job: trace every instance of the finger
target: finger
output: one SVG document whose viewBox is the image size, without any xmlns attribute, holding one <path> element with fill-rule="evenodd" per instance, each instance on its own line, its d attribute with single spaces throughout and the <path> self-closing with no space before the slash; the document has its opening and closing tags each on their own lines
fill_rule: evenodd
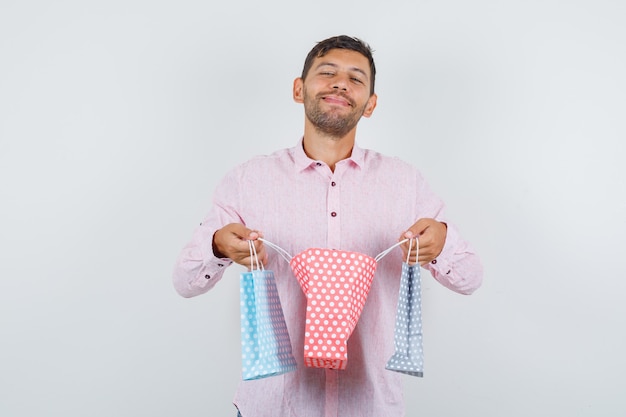
<svg viewBox="0 0 626 417">
<path fill-rule="evenodd" d="M 418 262 L 422 265 L 426 264 L 432 261 L 435 257 L 431 249 L 429 248 L 425 248 L 424 250 L 420 250 L 418 254 L 417 253 Z"/>
<path fill-rule="evenodd" d="M 259 254 L 259 259 L 262 265 L 265 266 L 267 265 L 268 259 L 268 255 L 266 251 L 262 251 L 264 252 L 261 254 Z"/>
<path fill-rule="evenodd" d="M 431 255 L 426 253 L 419 253 L 418 256 L 418 262 L 422 265 L 429 263 L 432 259 Z"/>
<path fill-rule="evenodd" d="M 253 230 L 248 229 L 248 234 L 247 232 L 248 240 L 257 240 L 260 236 L 261 238 L 260 232 Z"/>
<path fill-rule="evenodd" d="M 437 247 L 433 241 L 428 242 L 423 246 L 420 245 L 420 247 L 418 259 L 421 264 L 426 264 L 434 260 L 438 256 L 440 252 Z"/>
<path fill-rule="evenodd" d="M 416 223 L 411 226 L 407 232 L 411 234 L 410 238 L 411 237 L 416 237 L 420 236 L 427 230 L 430 225 L 430 219 L 424 218 L 420 219 L 416 222 Z"/>
<path fill-rule="evenodd" d="M 419 262 L 419 258 L 418 256 L 419 254 L 417 250 L 416 249 L 412 249 L 410 253 L 410 254 L 407 255 L 405 259 L 409 265 L 413 265 Z"/>
<path fill-rule="evenodd" d="M 232 235 L 242 240 L 245 240 L 248 235 L 248 234 L 252 231 L 242 224 L 238 223 L 232 223 L 224 227 L 224 229 L 229 231 Z"/>
<path fill-rule="evenodd" d="M 267 254 L 266 247 L 263 243 L 263 242 L 256 240 L 254 243 L 255 251 L 259 260 L 259 261 L 265 265 L 265 264 L 267 260 Z"/>
<path fill-rule="evenodd" d="M 408 261 L 408 263 L 412 265 L 417 262 L 417 253 L 418 255 L 417 241 L 412 238 L 407 238 L 405 237 L 401 240 L 407 240 L 400 246 L 403 254 L 403 259 Z M 410 248 L 410 253 L 409 251 Z"/>
<path fill-rule="evenodd" d="M 425 218 L 421 218 L 415 223 L 406 231 L 402 235 L 401 239 L 421 238 L 422 235 L 427 232 L 432 223 L 432 219 Z"/>
<path fill-rule="evenodd" d="M 402 234 L 399 239 L 401 242 L 401 240 L 410 239 L 414 238 L 415 234 L 414 233 L 411 229 L 409 229 Z"/>
</svg>

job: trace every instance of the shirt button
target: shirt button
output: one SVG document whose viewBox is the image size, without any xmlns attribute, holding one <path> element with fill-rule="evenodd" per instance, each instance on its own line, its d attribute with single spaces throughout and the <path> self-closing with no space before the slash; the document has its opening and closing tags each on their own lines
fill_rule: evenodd
<svg viewBox="0 0 626 417">
<path fill-rule="evenodd" d="M 437 264 L 437 260 L 435 259 L 431 261 L 431 264 L 434 264 L 432 265 Z"/>
<path fill-rule="evenodd" d="M 217 267 L 221 267 L 220 268 L 224 266 L 224 265 L 220 263 L 216 264 L 219 266 Z"/>
<path fill-rule="evenodd" d="M 332 181 L 331 184 L 332 187 L 336 186 L 336 182 Z"/>
<path fill-rule="evenodd" d="M 210 279 L 210 275 L 206 274 L 208 275 L 205 275 L 205 279 Z"/>
<path fill-rule="evenodd" d="M 335 212 L 331 212 L 331 216 L 334 217 L 338 216 L 337 215 L 337 213 Z"/>
<path fill-rule="evenodd" d="M 318 162 L 315 164 L 319 167 L 322 166 L 322 163 Z"/>
</svg>

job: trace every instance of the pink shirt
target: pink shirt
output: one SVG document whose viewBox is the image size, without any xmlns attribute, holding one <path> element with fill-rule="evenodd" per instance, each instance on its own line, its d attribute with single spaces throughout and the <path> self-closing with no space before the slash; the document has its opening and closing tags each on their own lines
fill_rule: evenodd
<svg viewBox="0 0 626 417">
<path fill-rule="evenodd" d="M 298 146 L 251 159 L 229 172 L 217 187 L 212 208 L 179 257 L 173 276 L 175 289 L 184 297 L 192 297 L 209 291 L 221 278 L 231 260 L 216 258 L 212 251 L 212 237 L 215 231 L 228 223 L 239 222 L 263 232 L 265 238 L 294 255 L 308 248 L 317 247 L 355 251 L 374 256 L 396 243 L 400 235 L 420 218 L 434 218 L 448 224 L 447 238 L 443 251 L 435 261 L 425 267 L 438 282 L 457 293 L 470 294 L 481 285 L 482 264 L 451 223 L 444 217 L 442 201 L 432 193 L 419 172 L 406 162 L 355 146 L 351 157 L 338 163 L 333 173 L 325 163 L 310 159 L 304 152 L 300 141 Z M 348 364 L 345 370 L 309 369 L 303 365 L 304 327 L 306 299 L 287 262 L 271 248 L 267 248 L 269 259 L 266 268 L 274 273 L 298 367 L 296 371 L 282 375 L 240 383 L 234 401 L 244 417 L 321 417 L 396 417 L 404 415 L 402 379 L 411 377 L 384 369 L 394 350 L 393 335 L 402 263 L 402 251 L 398 248 L 379 261 L 370 291 L 357 326 L 348 341 Z M 428 347 L 428 335 L 423 344 Z"/>
</svg>

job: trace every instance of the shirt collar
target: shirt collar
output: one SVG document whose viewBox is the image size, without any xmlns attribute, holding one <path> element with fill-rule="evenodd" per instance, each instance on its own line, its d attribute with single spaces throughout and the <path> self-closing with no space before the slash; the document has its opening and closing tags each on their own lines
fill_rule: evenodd
<svg viewBox="0 0 626 417">
<path fill-rule="evenodd" d="M 291 149 L 291 153 L 296 167 L 299 172 L 304 170 L 317 163 L 317 161 L 312 159 L 305 154 L 303 147 L 303 141 L 304 140 L 300 139 L 297 145 Z M 359 147 L 355 144 L 352 150 L 351 156 L 345 160 L 358 167 L 363 167 L 365 162 L 365 151 Z"/>
</svg>

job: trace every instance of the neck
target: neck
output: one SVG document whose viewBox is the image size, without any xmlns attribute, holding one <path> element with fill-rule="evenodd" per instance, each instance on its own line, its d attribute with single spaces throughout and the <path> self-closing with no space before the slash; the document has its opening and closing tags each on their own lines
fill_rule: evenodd
<svg viewBox="0 0 626 417">
<path fill-rule="evenodd" d="M 334 173 L 336 163 L 350 157 L 355 143 L 356 128 L 352 130 L 346 135 L 342 137 L 332 137 L 319 132 L 307 123 L 305 126 L 305 131 L 303 139 L 303 145 L 305 153 L 312 159 L 325 162 Z"/>
</svg>

